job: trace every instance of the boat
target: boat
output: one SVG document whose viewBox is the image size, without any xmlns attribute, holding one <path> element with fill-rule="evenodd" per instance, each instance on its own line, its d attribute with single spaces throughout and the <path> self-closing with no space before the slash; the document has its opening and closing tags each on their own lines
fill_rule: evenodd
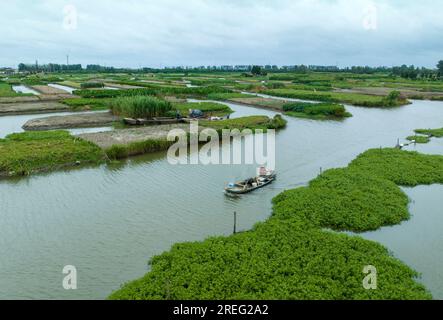
<svg viewBox="0 0 443 320">
<path fill-rule="evenodd" d="M 276 178 L 276 174 L 273 170 L 269 170 L 263 167 L 259 168 L 259 175 L 253 178 L 246 179 L 246 180 L 234 183 L 230 183 L 225 189 L 226 194 L 246 194 L 258 189 L 262 188 L 272 183 Z"/>
</svg>

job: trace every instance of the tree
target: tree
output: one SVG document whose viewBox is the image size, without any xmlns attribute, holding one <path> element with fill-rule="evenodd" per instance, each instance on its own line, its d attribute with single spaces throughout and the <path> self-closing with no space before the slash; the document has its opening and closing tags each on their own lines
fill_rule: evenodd
<svg viewBox="0 0 443 320">
<path fill-rule="evenodd" d="M 440 77 L 443 77 L 443 60 L 440 60 L 437 65 L 438 71 Z"/>
<path fill-rule="evenodd" d="M 262 68 L 259 66 L 253 66 L 251 72 L 254 75 L 262 75 Z"/>
</svg>

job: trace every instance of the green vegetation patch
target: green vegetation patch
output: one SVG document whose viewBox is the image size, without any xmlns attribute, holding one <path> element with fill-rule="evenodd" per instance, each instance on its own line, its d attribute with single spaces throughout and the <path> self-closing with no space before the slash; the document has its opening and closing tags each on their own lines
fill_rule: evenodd
<svg viewBox="0 0 443 320">
<path fill-rule="evenodd" d="M 109 99 L 80 98 L 74 98 L 70 99 L 67 99 L 61 100 L 62 103 L 67 105 L 71 107 L 74 111 L 85 110 L 104 110 L 108 109 Z"/>
<path fill-rule="evenodd" d="M 28 175 L 35 172 L 46 171 L 69 165 L 81 164 L 102 163 L 104 156 L 102 150 L 93 144 L 72 136 L 67 131 L 44 131 L 42 132 L 31 132 L 12 134 L 8 136 L 4 139 L 0 139 L 0 176 L 11 176 Z"/>
<path fill-rule="evenodd" d="M 24 96 L 28 95 L 32 96 L 32 94 L 24 94 L 15 92 L 12 88 L 12 85 L 8 83 L 1 81 L 0 82 L 0 97 L 9 97 Z"/>
<path fill-rule="evenodd" d="M 168 96 L 173 95 L 178 96 L 201 97 L 206 97 L 213 93 L 228 93 L 231 91 L 222 87 L 213 86 L 203 87 L 172 87 L 152 85 L 145 85 L 145 88 L 136 89 L 118 90 L 77 90 L 73 93 L 84 98 L 112 98 L 126 96 L 153 95 L 151 96 Z"/>
<path fill-rule="evenodd" d="M 319 103 L 296 102 L 292 103 L 288 103 L 283 106 L 283 109 L 287 115 L 297 117 L 309 118 L 318 119 L 326 119 L 337 118 L 341 119 L 343 118 L 352 116 L 346 109 L 343 105 L 339 104 L 327 103 Z"/>
<path fill-rule="evenodd" d="M 150 119 L 156 117 L 160 117 L 167 116 L 172 109 L 172 105 L 170 102 L 151 96 L 135 96 L 133 97 L 121 97 L 109 100 L 108 105 L 113 114 L 118 116 L 136 118 Z"/>
<path fill-rule="evenodd" d="M 238 98 L 250 98 L 254 96 L 252 96 L 247 94 L 237 93 L 210 93 L 212 94 L 208 94 L 207 98 L 210 100 L 218 100 L 220 101 L 233 99 Z"/>
<path fill-rule="evenodd" d="M 81 83 L 80 88 L 81 86 L 81 89 L 99 88 L 104 88 L 104 86 L 105 86 L 103 82 L 84 82 L 86 83 Z"/>
<path fill-rule="evenodd" d="M 274 215 L 280 219 L 289 219 L 308 220 L 317 226 L 342 231 L 349 230 L 359 232 L 375 230 L 382 226 L 395 225 L 410 217 L 407 209 L 408 201 L 407 197 L 396 184 L 388 180 L 374 176 L 369 173 L 348 169 L 332 169 L 324 173 L 316 179 L 310 182 L 309 186 L 284 192 L 274 199 Z"/>
<path fill-rule="evenodd" d="M 415 143 L 425 144 L 429 142 L 430 142 L 430 138 L 427 136 L 419 135 L 415 135 L 413 136 L 409 136 L 406 138 L 407 140 L 417 142 Z"/>
<path fill-rule="evenodd" d="M 419 129 L 415 130 L 415 133 L 420 134 L 426 135 L 434 137 L 439 137 L 437 138 L 443 137 L 443 128 L 439 128 L 441 129 Z"/>
<path fill-rule="evenodd" d="M 133 156 L 162 151 L 166 150 L 174 143 L 166 140 L 145 140 L 147 141 L 134 142 L 127 145 L 115 145 L 105 150 L 107 157 L 112 160 L 117 160 L 127 158 Z"/>
<path fill-rule="evenodd" d="M 391 181 L 401 186 L 407 186 L 411 187 L 419 185 L 427 185 L 437 183 L 443 183 L 443 157 L 438 155 L 427 155 L 416 152 L 409 152 L 396 149 L 372 149 L 359 156 L 348 167 L 360 170 L 363 172 L 370 172 L 374 175 Z"/>
<path fill-rule="evenodd" d="M 266 116 L 251 116 L 233 119 L 224 120 L 218 121 L 200 121 L 199 123 L 201 126 L 208 127 L 218 130 L 227 129 L 237 129 L 241 130 L 246 129 L 250 129 L 254 130 L 259 129 L 265 130 L 270 129 L 280 129 L 285 127 L 288 122 L 279 115 L 277 115 L 272 119 Z"/>
<path fill-rule="evenodd" d="M 426 155 L 394 149 L 374 149 L 361 154 L 347 168 L 329 170 L 310 182 L 309 186 L 285 192 L 275 198 L 273 216 L 265 222 L 257 225 L 250 231 L 228 237 L 210 238 L 202 242 L 175 244 L 171 250 L 153 258 L 150 262 L 152 270 L 142 278 L 127 284 L 111 295 L 110 299 L 312 299 L 428 299 L 432 296 L 423 286 L 415 281 L 418 274 L 390 255 L 389 251 L 380 244 L 354 236 L 332 232 L 323 228 L 331 228 L 337 230 L 361 231 L 374 230 L 382 226 L 398 223 L 410 217 L 407 210 L 408 198 L 397 185 L 412 185 L 434 183 L 443 183 L 443 157 Z M 362 285 L 363 268 L 368 265 L 375 265 L 378 271 L 378 290 L 365 290 Z"/>
<path fill-rule="evenodd" d="M 224 104 L 211 102 L 193 102 L 191 103 L 177 103 L 173 104 L 173 109 L 179 111 L 182 116 L 188 115 L 190 109 L 197 109 L 202 111 L 206 115 L 219 116 L 223 116 L 234 112 L 230 107 Z"/>
<path fill-rule="evenodd" d="M 394 91 L 385 97 L 370 95 L 355 93 L 329 92 L 319 92 L 302 90 L 284 89 L 276 89 L 272 90 L 265 90 L 264 93 L 267 94 L 282 97 L 294 98 L 298 99 L 320 101 L 334 103 L 344 103 L 358 106 L 371 107 L 391 107 L 404 105 L 410 103 L 405 99 L 400 97 L 399 93 Z"/>
</svg>

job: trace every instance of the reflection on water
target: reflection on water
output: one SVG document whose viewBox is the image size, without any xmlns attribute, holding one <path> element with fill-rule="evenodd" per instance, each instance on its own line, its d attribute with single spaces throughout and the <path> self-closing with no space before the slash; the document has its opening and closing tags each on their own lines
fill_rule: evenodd
<svg viewBox="0 0 443 320">
<path fill-rule="evenodd" d="M 393 251 L 395 256 L 422 274 L 420 281 L 432 292 L 435 299 L 443 299 L 443 255 L 441 250 L 443 243 L 443 233 L 441 232 L 443 224 L 443 185 L 434 185 L 430 186 L 419 186 L 415 188 L 405 188 L 404 190 L 412 200 L 410 207 L 412 218 L 408 221 L 396 226 L 383 228 L 379 231 L 362 234 L 365 238 L 379 242 L 383 244 Z"/>
<path fill-rule="evenodd" d="M 256 222 L 265 220 L 271 212 L 271 199 L 284 190 L 305 184 L 317 175 L 320 169 L 345 166 L 360 153 L 370 148 L 396 145 L 397 139 L 411 135 L 413 129 L 421 127 L 440 127 L 443 116 L 443 103 L 421 101 L 405 107 L 387 110 L 347 107 L 354 117 L 341 122 L 288 118 L 288 127 L 277 134 L 276 144 L 278 180 L 272 185 L 251 194 L 234 199 L 226 197 L 222 191 L 227 182 L 255 175 L 255 165 L 197 165 L 170 166 L 162 153 L 137 157 L 122 163 L 77 170 L 62 171 L 15 180 L 0 181 L 0 298 L 40 298 L 95 299 L 104 298 L 123 283 L 141 276 L 148 270 L 147 262 L 150 257 L 169 249 L 172 244 L 183 241 L 198 241 L 210 236 L 229 235 L 232 231 L 234 211 L 238 212 L 238 225 L 240 230 L 250 229 Z M 75 291 L 62 290 L 62 267 L 69 264 L 76 265 L 79 275 L 79 289 Z M 272 116 L 275 112 L 229 104 L 237 112 L 233 116 L 263 114 Z M 434 140 L 428 145 L 411 146 L 421 152 L 442 153 L 440 140 Z M 443 256 L 440 250 L 421 250 L 419 259 L 432 265 L 435 255 Z M 427 276 L 440 285 L 443 280 L 433 268 Z M 413 266 L 414 252 L 405 250 L 403 259 Z M 432 220 L 436 227 L 426 232 L 443 229 L 443 220 Z M 443 246 L 443 240 L 436 239 L 435 247 Z"/>
<path fill-rule="evenodd" d="M 40 94 L 36 91 L 26 86 L 22 85 L 13 85 L 12 88 L 16 93 L 31 94 L 35 95 L 39 95 Z"/>
<path fill-rule="evenodd" d="M 34 114 L 20 115 L 0 116 L 0 138 L 3 138 L 12 133 L 17 133 L 24 132 L 22 126 L 30 120 L 56 116 L 76 115 L 94 112 L 104 112 L 102 111 L 91 111 L 87 112 L 60 112 L 54 113 Z M 112 130 L 112 127 L 100 127 L 96 128 L 86 128 L 66 129 L 73 134 L 89 133 L 96 132 L 100 132 Z"/>
<path fill-rule="evenodd" d="M 51 87 L 65 91 L 71 94 L 74 93 L 72 92 L 78 89 L 67 86 L 58 84 L 48 84 L 49 87 Z"/>
</svg>

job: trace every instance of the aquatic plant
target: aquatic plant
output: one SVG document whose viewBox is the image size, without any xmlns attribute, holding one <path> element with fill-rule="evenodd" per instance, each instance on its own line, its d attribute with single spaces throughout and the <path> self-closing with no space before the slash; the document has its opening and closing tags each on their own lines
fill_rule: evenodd
<svg viewBox="0 0 443 320">
<path fill-rule="evenodd" d="M 414 141 L 416 143 L 425 144 L 429 142 L 430 142 L 430 138 L 427 136 L 419 135 L 416 135 L 412 136 L 408 136 L 406 139 L 410 141 Z"/>
<path fill-rule="evenodd" d="M 357 237 L 328 231 L 323 228 L 356 231 L 374 230 L 382 226 L 398 223 L 410 217 L 407 209 L 408 199 L 397 185 L 413 185 L 433 183 L 443 183 L 443 157 L 426 155 L 394 149 L 373 149 L 361 154 L 346 168 L 326 171 L 306 187 L 284 192 L 275 198 L 273 216 L 265 222 L 258 224 L 250 231 L 226 237 L 213 237 L 201 242 L 175 244 L 171 250 L 151 259 L 151 271 L 142 278 L 125 285 L 111 295 L 109 299 L 430 299 L 431 295 L 423 286 L 415 281 L 417 273 L 390 255 L 389 251 L 380 244 Z M 378 290 L 365 290 L 362 285 L 363 266 L 374 265 L 378 271 Z"/>
<path fill-rule="evenodd" d="M 443 137 L 443 128 L 439 128 L 441 129 L 419 129 L 415 130 L 415 133 L 420 134 L 436 137 Z"/>
<path fill-rule="evenodd" d="M 109 100 L 107 104 L 114 115 L 125 117 L 138 118 L 150 119 L 155 117 L 159 117 L 166 116 L 169 111 L 171 111 L 172 107 L 171 103 L 167 101 L 151 96 L 136 96 L 132 97 L 121 97 L 114 99 Z"/>
</svg>

